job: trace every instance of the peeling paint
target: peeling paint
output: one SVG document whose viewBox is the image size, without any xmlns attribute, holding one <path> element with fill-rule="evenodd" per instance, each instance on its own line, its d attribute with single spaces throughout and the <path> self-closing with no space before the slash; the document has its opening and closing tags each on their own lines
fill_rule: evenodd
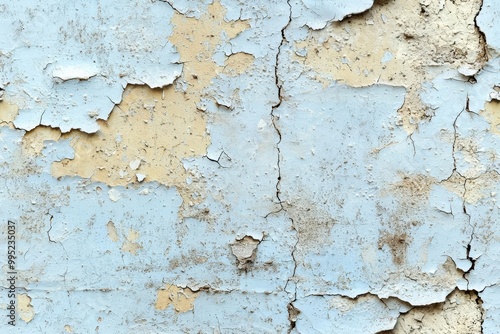
<svg viewBox="0 0 500 334">
<path fill-rule="evenodd" d="M 475 292 L 465 292 L 456 290 L 449 295 L 444 303 L 430 305 L 412 308 L 408 313 L 403 314 L 399 317 L 395 328 L 391 331 L 384 332 L 383 334 L 396 334 L 403 333 L 407 334 L 414 333 L 455 333 L 459 334 L 474 333 L 482 333 L 482 303 Z"/>
<path fill-rule="evenodd" d="M 500 272 L 499 192 L 500 60 L 498 0 L 451 1 L 399 0 L 326 1 L 322 0 L 254 1 L 127 0 L 120 4 L 75 2 L 71 6 L 53 1 L 0 4 L 3 40 L 0 44 L 0 187 L 3 223 L 16 225 L 16 327 L 0 321 L 0 332 L 131 333 L 500 333 L 498 293 Z M 0 311 L 7 313 L 10 268 L 4 253 L 0 262 L 3 293 Z M 7 249 L 9 229 L 0 230 L 0 248 Z"/>
<path fill-rule="evenodd" d="M 163 289 L 158 290 L 157 301 L 156 299 L 155 309 L 159 310 L 163 310 L 167 309 L 170 305 L 174 308 L 176 312 L 183 313 L 193 310 L 195 300 L 199 292 L 195 292 L 188 288 L 181 288 L 171 284 L 169 284 Z"/>
<path fill-rule="evenodd" d="M 231 248 L 233 255 L 237 258 L 238 262 L 238 269 L 248 270 L 249 268 L 255 260 L 256 257 L 257 247 L 260 241 L 253 238 L 249 236 L 245 236 L 245 237 L 236 241 L 235 243 L 231 244 Z"/>
<path fill-rule="evenodd" d="M 486 118 L 486 119 L 490 124 L 490 131 L 496 135 L 500 135 L 500 127 L 499 129 L 500 121 L 500 101 L 496 100 L 492 100 L 492 101 L 486 103 L 484 109 L 481 113 L 482 116 Z"/>
<path fill-rule="evenodd" d="M 124 3 L 119 6 L 104 6 L 97 3 L 80 3 L 76 6 L 62 5 L 58 2 L 2 4 L 2 13 L 6 19 L 1 22 L 5 38 L 2 48 L 2 74 L 0 82 L 9 82 L 5 87 L 6 101 L 15 96 L 20 111 L 14 122 L 17 127 L 28 131 L 40 125 L 60 128 L 63 133 L 77 128 L 84 132 L 91 133 L 98 131 L 97 119 L 106 119 L 115 104 L 119 102 L 125 84 L 147 83 L 150 87 L 161 87 L 171 84 L 181 71 L 178 56 L 171 44 L 165 44 L 164 38 L 172 31 L 168 23 L 174 11 L 161 2 L 151 3 L 141 0 Z M 137 5 L 142 8 L 141 15 L 136 12 Z M 95 18 L 90 22 L 86 22 L 89 17 Z M 158 29 L 159 24 L 165 28 Z"/>
<path fill-rule="evenodd" d="M 27 323 L 28 323 L 33 320 L 35 316 L 35 312 L 33 306 L 31 303 L 32 299 L 26 294 L 18 294 L 17 297 L 17 301 L 19 309 L 19 315 L 20 319 L 21 319 Z"/>
<path fill-rule="evenodd" d="M 431 80 L 435 74 L 428 69 L 444 65 L 448 65 L 456 69 L 465 65 L 481 69 L 487 59 L 484 49 L 484 41 L 474 24 L 474 19 L 481 5 L 481 0 L 464 2 L 422 1 L 416 0 L 402 1 L 377 1 L 372 9 L 363 14 L 352 17 L 338 23 L 331 24 L 321 31 L 310 31 L 306 39 L 296 43 L 295 49 L 300 51 L 294 58 L 299 62 L 303 63 L 306 69 L 312 70 L 317 79 L 325 85 L 334 80 L 356 87 L 369 86 L 375 84 L 387 84 L 395 86 L 404 86 L 407 90 L 405 102 L 399 112 L 406 130 L 410 133 L 416 130 L 421 119 L 429 116 L 429 109 L 420 101 L 419 92 L 422 82 Z M 453 43 L 446 42 L 453 39 Z M 307 56 L 300 57 L 301 53 Z"/>
<path fill-rule="evenodd" d="M 172 86 L 162 90 L 153 91 L 143 86 L 130 87 L 126 92 L 123 100 L 114 110 L 107 122 L 101 124 L 101 131 L 94 135 L 88 135 L 83 133 L 64 135 L 62 139 L 71 139 L 71 144 L 75 151 L 75 159 L 66 160 L 53 164 L 52 173 L 56 177 L 77 175 L 114 186 L 127 184 L 136 182 L 135 171 L 139 171 L 147 175 L 149 181 L 158 181 L 167 185 L 184 184 L 187 176 L 182 164 L 182 159 L 192 156 L 203 155 L 209 142 L 209 138 L 205 132 L 205 122 L 202 115 L 193 108 L 186 110 L 180 110 L 175 106 L 181 102 L 171 98 L 177 95 Z M 137 168 L 133 168 L 137 160 L 142 162 Z"/>
</svg>

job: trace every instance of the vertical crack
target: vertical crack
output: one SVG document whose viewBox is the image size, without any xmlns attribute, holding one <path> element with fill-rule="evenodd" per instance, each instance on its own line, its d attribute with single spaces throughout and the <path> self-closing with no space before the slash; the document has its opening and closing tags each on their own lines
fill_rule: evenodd
<svg viewBox="0 0 500 334">
<path fill-rule="evenodd" d="M 296 308 L 293 304 L 297 299 L 297 288 L 298 287 L 294 286 L 294 290 L 293 299 L 289 302 L 287 306 L 289 317 L 290 325 L 289 329 L 287 333 L 290 334 L 293 329 L 295 328 L 298 314 L 300 313 L 300 310 Z M 294 264 L 292 275 L 288 278 L 284 288 L 285 292 L 286 292 L 289 283 L 293 280 L 296 285 L 295 276 L 296 276 L 297 262 L 295 255 L 299 241 L 299 236 L 298 231 L 294 228 L 297 233 L 297 239 L 292 250 L 291 254 Z M 291 219 L 292 227 L 294 226 L 293 218 Z"/>
<path fill-rule="evenodd" d="M 465 201 L 467 190 L 467 183 L 468 179 L 466 178 L 464 181 L 464 191 L 462 196 L 463 198 L 462 206 L 463 208 L 463 213 L 467 216 L 468 224 L 472 230 L 470 238 L 466 247 L 466 258 L 471 262 L 471 266 L 465 273 L 464 271 L 463 277 L 467 282 L 467 290 L 469 290 L 469 285 L 468 274 L 473 270 L 474 270 L 476 259 L 475 259 L 470 256 L 471 246 L 472 242 L 474 238 L 475 228 L 471 223 L 471 215 L 467 212 L 466 205 L 466 199 Z"/>
<path fill-rule="evenodd" d="M 481 329 L 480 333 L 483 334 L 484 332 L 485 311 L 483 304 L 484 303 L 480 295 L 480 292 L 482 291 L 477 291 L 477 297 L 475 301 L 479 306 L 479 307 L 481 314 L 481 323 L 480 325 Z"/>
<path fill-rule="evenodd" d="M 466 103 L 466 107 L 460 111 L 453 121 L 453 136 L 452 150 L 453 168 L 450 174 L 447 178 L 440 181 L 439 183 L 451 180 L 451 179 L 455 173 L 456 174 L 462 178 L 465 179 L 465 178 L 457 169 L 457 162 L 456 153 L 458 144 L 457 141 L 458 135 L 457 126 L 457 122 L 462 113 L 467 110 L 468 112 L 468 102 L 469 98 L 467 97 Z"/>
<path fill-rule="evenodd" d="M 276 196 L 278 200 L 280 207 L 280 211 L 284 209 L 280 195 L 281 172 L 281 168 L 280 164 L 281 160 L 281 152 L 279 144 L 280 144 L 282 139 L 282 135 L 280 130 L 277 124 L 277 120 L 279 120 L 279 116 L 275 116 L 275 110 L 281 106 L 282 100 L 282 84 L 279 75 L 279 60 L 282 47 L 286 40 L 285 31 L 291 23 L 292 15 L 292 8 L 289 0 L 287 0 L 287 4 L 289 8 L 289 15 L 287 24 L 281 29 L 281 40 L 276 54 L 275 73 L 275 82 L 278 92 L 278 102 L 272 106 L 271 114 L 271 120 L 274 128 L 278 135 L 278 141 L 276 145 L 277 150 L 278 154 L 277 160 L 278 176 L 276 186 Z"/>
<path fill-rule="evenodd" d="M 277 155 L 277 163 L 278 175 L 276 185 L 276 197 L 280 206 L 278 212 L 286 210 L 283 205 L 283 203 L 280 195 L 281 191 L 281 158 L 282 156 L 280 146 L 282 139 L 282 134 L 278 126 L 277 122 L 280 118 L 274 113 L 280 106 L 282 102 L 283 85 L 279 75 L 279 64 L 282 47 L 287 40 L 285 33 L 291 22 L 292 18 L 292 7 L 289 0 L 286 1 L 289 8 L 289 12 L 288 21 L 285 26 L 281 29 L 281 40 L 276 54 L 275 73 L 274 71 L 275 79 L 275 84 L 277 88 L 278 102 L 272 106 L 271 114 L 270 114 L 272 123 L 275 130 L 278 135 L 278 142 L 276 143 Z M 295 327 L 298 315 L 300 312 L 293 304 L 297 298 L 297 290 L 295 285 L 294 290 L 293 299 L 287 304 L 288 317 L 290 324 L 288 331 L 290 334 Z M 298 233 L 297 234 L 297 240 L 292 250 L 291 254 L 294 264 L 292 275 L 287 280 L 284 289 L 286 293 L 289 283 L 295 279 L 297 265 L 295 254 L 299 240 Z M 290 219 L 292 228 L 295 229 L 293 219 Z"/>
<path fill-rule="evenodd" d="M 413 156 L 415 159 L 416 153 L 416 149 L 414 141 L 412 137 L 413 133 L 411 133 L 408 137 L 410 140 L 412 144 L 413 152 Z"/>
<path fill-rule="evenodd" d="M 475 226 L 472 225 L 471 220 L 471 216 L 466 207 L 467 187 L 467 183 L 470 179 L 463 175 L 457 171 L 457 159 L 455 153 L 457 149 L 457 139 L 458 135 L 457 126 L 457 121 L 464 111 L 470 112 L 469 105 L 469 97 L 467 96 L 464 109 L 458 114 L 453 123 L 454 133 L 453 150 L 452 152 L 454 168 L 450 177 L 455 173 L 459 175 L 464 181 L 463 186 L 462 201 L 462 205 L 463 213 L 467 216 L 467 220 L 468 224 L 472 231 L 466 248 L 466 259 L 470 261 L 471 267 L 467 271 L 463 273 L 463 277 L 467 282 L 467 290 L 469 290 L 469 281 L 468 276 L 472 270 L 474 270 L 476 260 L 470 254 L 475 233 Z"/>
<path fill-rule="evenodd" d="M 478 60 L 481 64 L 481 69 L 485 63 L 488 62 L 489 58 L 488 52 L 487 41 L 485 33 L 481 30 L 477 22 L 477 19 L 482 10 L 484 2 L 484 0 L 482 0 L 479 9 L 474 18 L 474 23 L 475 29 L 479 35 L 479 42 L 482 47 L 482 49 L 478 57 L 479 58 Z"/>
<path fill-rule="evenodd" d="M 50 232 L 52 228 L 53 215 L 51 215 L 48 211 L 47 214 L 48 215 L 50 216 L 50 223 L 49 228 L 46 232 L 48 237 L 49 242 L 54 243 L 56 243 L 56 241 L 54 241 L 51 239 Z"/>
<path fill-rule="evenodd" d="M 456 153 L 455 155 L 457 148 L 457 136 L 458 138 L 457 129 L 457 124 L 456 124 L 460 116 L 461 116 L 465 109 L 463 109 L 456 117 L 453 123 L 454 134 L 454 138 L 452 148 L 453 168 L 453 170 L 450 176 L 450 177 L 454 174 L 452 173 L 457 173 L 459 176 L 464 177 L 457 170 L 457 162 Z"/>
</svg>

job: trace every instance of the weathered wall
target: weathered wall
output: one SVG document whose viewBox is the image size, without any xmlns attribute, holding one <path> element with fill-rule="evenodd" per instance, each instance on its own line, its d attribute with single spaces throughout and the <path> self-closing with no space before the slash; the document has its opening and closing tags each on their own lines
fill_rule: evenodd
<svg viewBox="0 0 500 334">
<path fill-rule="evenodd" d="M 500 181 L 500 0 L 291 0 L 235 1 L 129 0 L 117 2 L 0 0 L 0 106 L 1 240 L 1 333 L 500 333 L 500 205 L 496 203 Z M 9 316 L 12 303 L 16 307 L 15 326 Z M 7 254 L 15 239 L 14 257 Z"/>
</svg>

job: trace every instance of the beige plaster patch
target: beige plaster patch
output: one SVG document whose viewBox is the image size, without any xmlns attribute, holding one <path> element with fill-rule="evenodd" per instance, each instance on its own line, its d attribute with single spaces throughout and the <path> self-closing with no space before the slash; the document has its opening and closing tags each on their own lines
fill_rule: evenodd
<svg viewBox="0 0 500 334">
<path fill-rule="evenodd" d="M 444 303 L 434 304 L 426 306 L 415 307 L 407 313 L 400 316 L 394 329 L 391 331 L 384 332 L 384 334 L 438 334 L 451 333 L 460 334 L 481 333 L 482 313 L 482 307 L 476 292 L 467 292 L 456 290 L 449 295 Z"/>
<path fill-rule="evenodd" d="M 224 74 L 233 75 L 237 75 L 245 72 L 249 70 L 253 64 L 254 60 L 254 56 L 250 54 L 242 52 L 234 53 L 227 57 L 225 61 L 225 65 L 223 71 Z"/>
<path fill-rule="evenodd" d="M 31 306 L 31 297 L 30 297 L 26 294 L 18 294 L 17 296 L 18 310 L 18 314 L 21 319 L 27 323 L 31 321 L 34 318 L 35 314 L 34 309 L 32 304 Z"/>
<path fill-rule="evenodd" d="M 121 250 L 124 252 L 128 252 L 134 254 L 132 255 L 137 255 L 137 251 L 143 248 L 142 247 L 138 242 L 137 242 L 139 238 L 140 234 L 137 231 L 130 229 L 128 234 L 127 234 L 126 238 L 123 243 L 122 246 Z"/>
<path fill-rule="evenodd" d="M 490 125 L 490 131 L 494 134 L 500 136 L 500 101 L 494 100 L 491 101 L 486 103 L 484 109 L 480 114 L 484 117 L 486 118 Z"/>
<path fill-rule="evenodd" d="M 100 130 L 93 135 L 74 130 L 62 135 L 59 130 L 40 126 L 29 132 L 23 137 L 23 147 L 27 155 L 39 155 L 44 146 L 43 140 L 56 140 L 69 138 L 75 151 L 75 159 L 66 159 L 52 164 L 52 173 L 55 177 L 70 176 L 78 176 L 114 186 L 146 181 L 157 181 L 165 185 L 177 187 L 186 204 L 201 201 L 201 196 L 193 197 L 192 190 L 197 186 L 197 182 L 187 185 L 186 178 L 194 176 L 184 169 L 182 159 L 204 155 L 211 140 L 206 130 L 206 116 L 196 108 L 204 96 L 214 77 L 220 73 L 224 73 L 234 75 L 246 71 L 253 61 L 253 56 L 238 52 L 228 57 L 225 66 L 218 66 L 212 58 L 219 45 L 238 35 L 242 31 L 250 27 L 247 21 L 225 22 L 225 9 L 218 1 L 208 6 L 208 12 L 197 19 L 188 17 L 175 13 L 171 21 L 175 27 L 169 39 L 176 47 L 184 66 L 179 83 L 186 83 L 185 89 L 177 88 L 173 85 L 160 89 L 152 89 L 146 86 L 130 85 L 125 89 L 122 102 L 115 107 L 106 121 L 98 120 Z M 141 161 L 137 167 L 135 161 Z"/>
<path fill-rule="evenodd" d="M 110 220 L 107 224 L 107 229 L 109 238 L 114 242 L 115 242 L 119 241 L 119 237 L 115 226 L 113 222 L 111 221 Z"/>
<path fill-rule="evenodd" d="M 8 125 L 13 126 L 13 122 L 16 117 L 18 114 L 19 109 L 17 105 L 10 102 L 6 100 L 2 100 L 4 101 L 0 101 L 0 126 L 4 126 Z"/>
<path fill-rule="evenodd" d="M 464 199 L 465 203 L 473 204 L 483 199 L 496 196 L 494 190 L 496 182 L 500 181 L 500 176 L 494 171 L 490 171 L 471 179 L 467 179 L 457 173 L 453 173 L 451 177 L 441 183 L 445 188 Z"/>
<path fill-rule="evenodd" d="M 194 309 L 194 302 L 199 293 L 200 292 L 195 292 L 188 288 L 183 288 L 170 284 L 164 289 L 158 290 L 156 303 L 155 304 L 155 309 L 159 310 L 163 310 L 167 309 L 171 305 L 173 305 L 174 309 L 177 313 L 184 313 Z"/>
<path fill-rule="evenodd" d="M 114 110 L 107 121 L 100 121 L 101 130 L 97 134 L 70 133 L 71 145 L 75 150 L 75 159 L 54 163 L 52 170 L 53 176 L 76 175 L 105 183 L 112 186 L 125 185 L 136 182 L 135 173 L 145 174 L 148 181 L 156 181 L 169 186 L 182 184 L 187 177 L 181 159 L 205 154 L 210 139 L 205 131 L 206 123 L 203 115 L 194 108 L 188 108 L 181 93 L 176 92 L 173 86 L 153 90 L 145 86 L 131 86 L 126 89 L 123 100 Z M 142 162 L 136 170 L 130 163 L 138 160 Z"/>
<path fill-rule="evenodd" d="M 457 69 L 463 66 L 481 68 L 486 59 L 484 39 L 475 26 L 474 18 L 481 6 L 481 0 L 467 1 L 456 1 L 386 0 L 377 2 L 369 11 L 329 25 L 321 31 L 309 31 L 308 38 L 295 44 L 297 52 L 295 59 L 303 63 L 306 68 L 314 71 L 319 81 L 326 85 L 333 80 L 355 87 L 367 86 L 378 83 L 405 87 L 407 91 L 405 102 L 400 110 L 405 130 L 411 134 L 418 126 L 418 122 L 426 116 L 426 108 L 421 101 L 419 95 L 422 82 L 432 80 L 432 67 L 446 65 Z"/>
</svg>

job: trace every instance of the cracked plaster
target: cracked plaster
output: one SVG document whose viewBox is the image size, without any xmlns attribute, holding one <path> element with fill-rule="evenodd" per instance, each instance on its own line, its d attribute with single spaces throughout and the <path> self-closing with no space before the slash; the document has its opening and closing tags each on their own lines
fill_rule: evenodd
<svg viewBox="0 0 500 334">
<path fill-rule="evenodd" d="M 6 39 L 0 45 L 2 100 L 0 104 L 0 158 L 2 217 L 17 222 L 19 321 L 13 332 L 90 332 L 109 333 L 154 332 L 371 333 L 498 332 L 498 193 L 498 94 L 500 65 L 496 0 L 472 1 L 310 1 L 149 1 L 135 0 L 120 5 L 35 3 L 0 4 Z"/>
</svg>

